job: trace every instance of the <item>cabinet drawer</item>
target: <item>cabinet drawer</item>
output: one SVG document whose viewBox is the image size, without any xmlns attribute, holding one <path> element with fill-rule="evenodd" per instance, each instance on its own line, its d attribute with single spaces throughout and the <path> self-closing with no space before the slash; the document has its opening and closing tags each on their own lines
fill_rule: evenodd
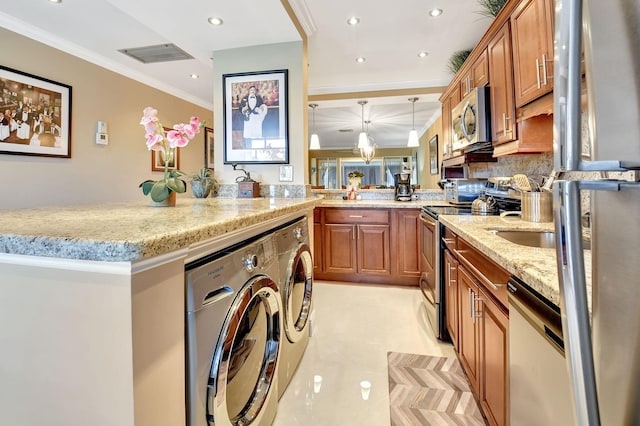
<svg viewBox="0 0 640 426">
<path fill-rule="evenodd" d="M 389 213 L 387 209 L 325 209 L 325 223 L 346 223 L 367 224 L 371 223 L 382 224 L 389 224 Z"/>
<path fill-rule="evenodd" d="M 494 297 L 508 312 L 508 297 L 507 284 L 510 274 L 474 248 L 469 245 L 462 239 L 458 239 L 458 247 L 455 252 L 461 265 L 465 266 L 492 297 Z"/>
<path fill-rule="evenodd" d="M 457 235 L 449 229 L 445 227 L 444 232 L 442 236 L 442 239 L 447 248 L 448 249 L 453 252 L 457 247 L 457 243 L 458 239 Z"/>
</svg>

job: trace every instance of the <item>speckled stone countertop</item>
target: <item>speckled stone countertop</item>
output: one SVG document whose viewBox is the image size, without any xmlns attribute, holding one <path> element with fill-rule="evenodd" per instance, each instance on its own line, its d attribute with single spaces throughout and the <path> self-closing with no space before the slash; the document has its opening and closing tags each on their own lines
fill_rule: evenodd
<svg viewBox="0 0 640 426">
<path fill-rule="evenodd" d="M 175 207 L 149 207 L 149 200 L 134 202 L 7 210 L 0 210 L 0 253 L 4 253 L 74 259 L 105 261 L 132 261 L 159 255 L 238 230 L 269 220 L 314 207 L 321 199 L 313 198 L 257 198 L 251 199 L 207 198 L 203 199 L 179 198 Z"/>
<path fill-rule="evenodd" d="M 556 253 L 554 248 L 535 248 L 513 243 L 497 235 L 492 231 L 499 230 L 554 231 L 553 223 L 537 223 L 525 221 L 519 218 L 493 216 L 439 215 L 438 220 L 474 247 L 489 257 L 506 270 L 520 279 L 547 298 L 556 305 L 560 305 L 558 275 L 557 270 Z M 585 251 L 585 265 L 587 272 L 586 281 L 590 283 L 591 260 L 590 251 Z M 590 285 L 587 286 L 588 297 L 591 301 Z"/>
</svg>

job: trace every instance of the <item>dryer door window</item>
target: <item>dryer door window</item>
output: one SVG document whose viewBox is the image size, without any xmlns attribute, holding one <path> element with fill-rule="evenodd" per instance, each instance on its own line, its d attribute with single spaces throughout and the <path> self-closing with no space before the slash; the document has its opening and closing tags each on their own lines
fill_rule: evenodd
<svg viewBox="0 0 640 426">
<path fill-rule="evenodd" d="M 288 339 L 292 342 L 298 342 L 302 337 L 303 333 L 307 332 L 306 328 L 311 307 L 312 288 L 313 280 L 313 263 L 309 246 L 305 244 L 301 244 L 292 259 L 287 285 L 284 288 L 286 305 L 285 306 L 286 313 L 285 318 L 285 331 Z"/>
<path fill-rule="evenodd" d="M 214 357 L 209 381 L 208 400 L 209 420 L 223 424 L 229 422 L 234 425 L 243 425 L 252 423 L 259 416 L 272 388 L 280 342 L 280 309 L 276 282 L 265 276 L 257 276 L 247 283 L 237 295 L 227 315 Z"/>
</svg>

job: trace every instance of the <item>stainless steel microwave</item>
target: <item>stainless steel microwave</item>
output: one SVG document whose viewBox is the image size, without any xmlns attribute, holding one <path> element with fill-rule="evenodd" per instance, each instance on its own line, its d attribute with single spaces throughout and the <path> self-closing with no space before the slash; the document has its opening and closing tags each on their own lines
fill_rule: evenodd
<svg viewBox="0 0 640 426">
<path fill-rule="evenodd" d="M 452 109 L 452 151 L 462 150 L 471 145 L 478 142 L 486 142 L 491 141 L 489 105 L 489 90 L 485 87 L 476 87 L 463 98 L 461 102 Z"/>
</svg>

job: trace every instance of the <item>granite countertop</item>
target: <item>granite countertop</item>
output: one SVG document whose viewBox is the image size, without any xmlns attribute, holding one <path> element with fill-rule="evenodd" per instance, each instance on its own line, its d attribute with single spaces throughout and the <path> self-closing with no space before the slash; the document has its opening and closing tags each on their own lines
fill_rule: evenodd
<svg viewBox="0 0 640 426">
<path fill-rule="evenodd" d="M 148 199 L 135 202 L 112 203 L 101 205 L 84 205 L 8 210 L 0 210 L 0 253 L 102 261 L 132 261 L 150 257 L 187 247 L 195 243 L 203 241 L 305 209 L 311 209 L 319 202 L 319 198 L 256 198 L 252 199 L 208 198 L 203 199 L 179 198 L 175 207 L 150 208 Z"/>
<path fill-rule="evenodd" d="M 548 299 L 556 305 L 560 305 L 558 275 L 555 248 L 535 248 L 513 243 L 496 235 L 492 230 L 554 231 L 553 223 L 537 223 L 525 221 L 519 218 L 492 216 L 440 215 L 438 220 L 478 250 L 486 255 L 510 273 L 519 278 Z M 591 283 L 591 253 L 587 250 L 585 254 L 586 279 L 587 283 Z M 591 289 L 589 284 L 587 288 L 589 301 Z"/>
</svg>

